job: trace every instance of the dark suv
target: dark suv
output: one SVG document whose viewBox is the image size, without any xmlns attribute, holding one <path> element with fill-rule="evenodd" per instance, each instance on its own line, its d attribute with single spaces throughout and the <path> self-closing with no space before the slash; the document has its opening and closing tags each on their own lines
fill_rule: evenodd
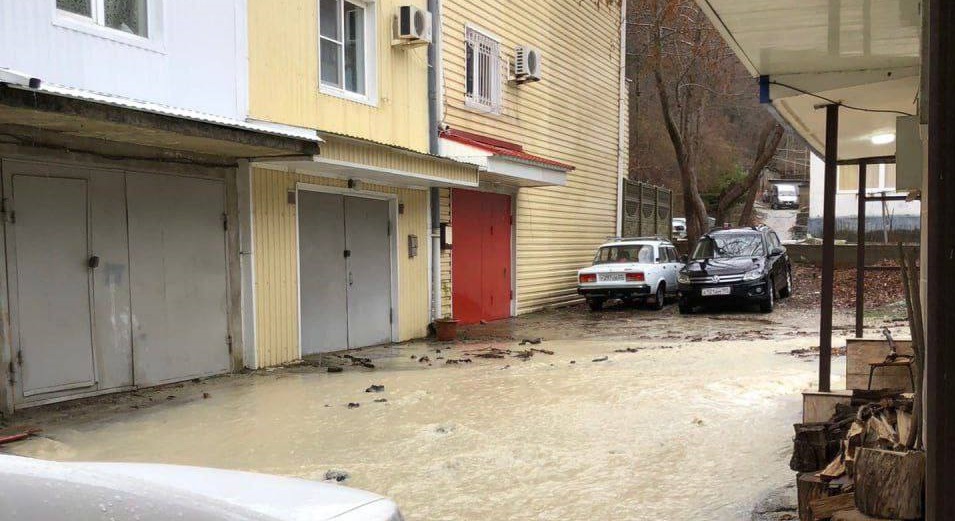
<svg viewBox="0 0 955 521">
<path fill-rule="evenodd" d="M 678 276 L 679 296 L 679 309 L 682 314 L 692 313 L 697 306 L 729 302 L 744 304 L 759 304 L 761 311 L 767 313 L 772 312 L 776 298 L 787 297 L 793 292 L 792 266 L 789 258 L 776 233 L 766 225 L 755 227 L 713 230 L 701 237 L 692 255 Z"/>
</svg>

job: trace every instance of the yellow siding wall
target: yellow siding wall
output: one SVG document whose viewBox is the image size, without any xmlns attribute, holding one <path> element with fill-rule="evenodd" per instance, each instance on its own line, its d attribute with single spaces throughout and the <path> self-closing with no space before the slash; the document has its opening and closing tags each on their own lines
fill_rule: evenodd
<svg viewBox="0 0 955 521">
<path fill-rule="evenodd" d="M 577 169 L 568 175 L 567 187 L 520 189 L 517 200 L 517 296 L 519 313 L 574 300 L 575 271 L 591 262 L 595 247 L 616 232 L 616 210 L 619 154 L 619 110 L 627 108 L 620 95 L 620 8 L 595 6 L 599 2 L 574 0 L 445 0 L 443 10 L 443 32 L 445 123 L 452 127 L 523 144 L 526 151 L 574 165 Z M 464 39 L 466 23 L 472 23 L 502 39 L 502 59 L 513 62 L 515 46 L 524 44 L 542 49 L 543 81 L 520 86 L 505 85 L 503 95 L 504 106 L 501 116 L 475 112 L 465 106 L 465 64 Z"/>
<path fill-rule="evenodd" d="M 451 266 L 451 250 L 443 250 L 441 256 L 441 285 L 442 305 L 441 316 L 452 316 L 452 289 Z M 451 223 L 450 189 L 440 189 L 440 214 L 441 222 L 446 223 Z"/>
<path fill-rule="evenodd" d="M 251 118 L 323 130 L 405 147 L 424 152 L 428 149 L 427 120 L 427 46 L 410 49 L 396 49 L 391 46 L 392 20 L 398 5 L 413 4 L 425 9 L 427 0 L 377 0 L 377 65 L 378 93 L 376 106 L 360 103 L 321 93 L 319 89 L 318 22 L 318 0 L 249 0 L 249 101 Z"/>
<path fill-rule="evenodd" d="M 296 231 L 296 207 L 287 203 L 287 191 L 295 189 L 297 182 L 344 187 L 347 181 L 296 173 L 252 168 L 253 216 L 255 264 L 255 297 L 257 365 L 263 367 L 289 362 L 299 357 L 297 236 Z M 399 195 L 397 200 L 404 205 L 404 213 L 399 215 L 396 229 L 398 236 L 398 315 L 400 341 L 425 336 L 430 319 L 428 259 L 427 249 L 428 227 L 428 194 L 426 190 L 396 188 L 364 184 L 363 190 Z M 415 233 L 419 238 L 419 255 L 409 260 L 406 236 Z"/>
</svg>

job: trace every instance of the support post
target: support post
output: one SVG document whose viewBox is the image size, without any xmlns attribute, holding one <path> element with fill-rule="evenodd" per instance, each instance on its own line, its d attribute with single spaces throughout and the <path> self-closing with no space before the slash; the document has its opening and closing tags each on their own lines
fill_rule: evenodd
<svg viewBox="0 0 955 521">
<path fill-rule="evenodd" d="M 819 392 L 830 392 L 833 302 L 834 260 L 835 204 L 838 150 L 839 105 L 831 104 L 826 106 L 826 132 L 824 198 L 823 223 L 823 255 L 821 301 L 819 381 Z"/>
<path fill-rule="evenodd" d="M 950 228 L 955 221 L 955 152 L 955 99 L 950 94 L 955 91 L 955 65 L 951 60 L 955 50 L 955 2 L 940 0 L 932 0 L 927 3 L 929 20 L 928 101 L 929 120 L 927 181 L 926 186 L 927 211 L 926 234 L 926 266 L 922 267 L 927 271 L 926 298 L 926 372 L 925 393 L 927 465 L 926 472 L 926 521 L 955 520 L 955 402 L 952 398 L 955 394 L 955 320 L 951 319 L 955 299 L 955 236 Z"/>
<path fill-rule="evenodd" d="M 859 172 L 858 190 L 857 231 L 856 287 L 855 338 L 863 338 L 864 292 L 865 245 L 866 241 L 865 235 L 866 225 L 866 208 L 867 204 L 866 193 L 867 167 L 869 163 L 865 160 L 860 160 L 858 164 Z"/>
</svg>

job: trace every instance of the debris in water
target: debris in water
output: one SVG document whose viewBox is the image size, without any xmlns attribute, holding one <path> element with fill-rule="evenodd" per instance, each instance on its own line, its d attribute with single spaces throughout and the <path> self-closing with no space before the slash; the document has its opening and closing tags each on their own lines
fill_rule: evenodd
<svg viewBox="0 0 955 521">
<path fill-rule="evenodd" d="M 619 349 L 615 350 L 615 352 L 620 353 L 635 353 L 639 352 L 639 349 L 630 347 L 629 348 L 623 349 Z"/>
<path fill-rule="evenodd" d="M 385 398 L 381 398 L 373 400 L 375 401 L 373 402 L 377 403 L 384 403 L 389 401 Z"/>
<path fill-rule="evenodd" d="M 430 362 L 430 358 L 427 356 L 423 356 L 417 360 L 420 363 L 425 363 Z"/>
<path fill-rule="evenodd" d="M 532 348 L 531 351 L 533 352 L 542 353 L 540 354 L 554 355 L 554 351 L 549 350 L 545 349 Z"/>
<path fill-rule="evenodd" d="M 514 354 L 513 355 L 513 356 L 522 360 L 522 361 L 526 361 L 535 355 L 533 350 L 523 350 L 525 351 L 520 351 Z"/>
<path fill-rule="evenodd" d="M 332 366 L 327 368 L 327 372 L 330 373 L 339 373 L 343 372 L 343 368 L 338 366 Z"/>
<path fill-rule="evenodd" d="M 446 364 L 450 365 L 454 365 L 466 363 L 472 363 L 472 360 L 469 358 L 464 358 L 460 359 L 450 359 L 446 360 Z"/>
<path fill-rule="evenodd" d="M 333 481 L 341 483 L 349 479 L 350 475 L 348 472 L 339 470 L 330 470 L 325 473 L 325 481 Z"/>
<path fill-rule="evenodd" d="M 576 364 L 576 360 L 572 360 L 568 363 L 572 364 Z"/>
<path fill-rule="evenodd" d="M 172 400 L 175 399 L 175 396 L 173 395 L 169 395 L 165 398 L 168 400 Z"/>
<path fill-rule="evenodd" d="M 467 355 L 472 356 L 479 358 L 496 359 L 500 359 L 505 358 L 506 355 L 510 353 L 510 351 L 491 347 L 467 353 Z"/>
<path fill-rule="evenodd" d="M 352 409 L 360 407 L 360 403 L 351 402 L 346 406 L 350 409 Z"/>
<path fill-rule="evenodd" d="M 352 365 L 356 365 L 371 369 L 376 368 L 369 358 L 357 357 L 347 354 L 342 357 L 349 360 L 352 362 Z"/>
<path fill-rule="evenodd" d="M 523 346 L 529 344 L 533 345 L 537 345 L 541 343 L 543 339 L 539 337 L 538 338 L 530 339 L 525 339 L 520 342 L 519 345 Z"/>
<path fill-rule="evenodd" d="M 202 395 L 203 399 L 207 399 L 211 397 L 211 394 L 207 392 L 202 392 L 204 393 Z"/>
<path fill-rule="evenodd" d="M 373 384 L 364 391 L 367 393 L 377 393 L 384 392 L 385 389 L 384 385 L 374 384 Z"/>
<path fill-rule="evenodd" d="M 42 431 L 38 428 L 29 428 L 11 435 L 0 437 L 0 445 L 26 439 Z"/>
<path fill-rule="evenodd" d="M 698 418 L 693 418 L 695 419 L 691 422 L 694 424 L 698 426 L 702 426 L 704 425 L 704 421 L 702 419 Z"/>
<path fill-rule="evenodd" d="M 596 358 L 591 361 L 593 362 L 603 362 L 608 360 L 609 358 L 608 356 L 604 356 L 602 357 Z"/>
</svg>

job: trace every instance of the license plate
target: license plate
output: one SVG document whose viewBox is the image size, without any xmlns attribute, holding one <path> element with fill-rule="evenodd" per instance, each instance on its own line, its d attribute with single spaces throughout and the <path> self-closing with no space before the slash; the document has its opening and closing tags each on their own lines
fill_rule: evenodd
<svg viewBox="0 0 955 521">
<path fill-rule="evenodd" d="M 625 282 L 625 274 L 621 273 L 607 273 L 605 274 L 598 274 L 598 281 L 603 282 Z"/>
<path fill-rule="evenodd" d="M 731 287 L 717 287 L 715 288 L 705 288 L 701 290 L 701 295 L 705 296 L 731 295 Z"/>
</svg>

